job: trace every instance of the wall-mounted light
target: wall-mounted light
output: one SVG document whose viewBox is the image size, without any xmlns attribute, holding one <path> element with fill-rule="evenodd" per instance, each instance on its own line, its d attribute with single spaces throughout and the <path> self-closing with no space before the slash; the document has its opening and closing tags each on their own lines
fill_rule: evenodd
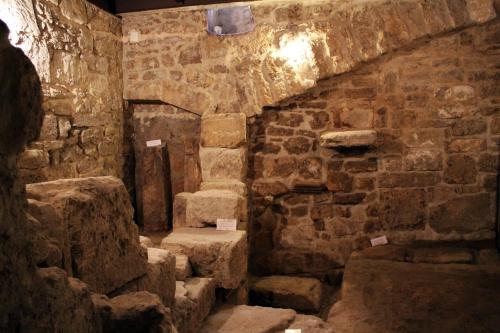
<svg viewBox="0 0 500 333">
<path fill-rule="evenodd" d="M 302 33 L 297 35 L 285 35 L 280 39 L 279 44 L 279 48 L 274 55 L 285 60 L 286 64 L 293 68 L 296 71 L 300 71 L 305 66 L 309 67 L 315 65 L 315 59 L 311 43 L 311 41 L 307 35 Z"/>
</svg>

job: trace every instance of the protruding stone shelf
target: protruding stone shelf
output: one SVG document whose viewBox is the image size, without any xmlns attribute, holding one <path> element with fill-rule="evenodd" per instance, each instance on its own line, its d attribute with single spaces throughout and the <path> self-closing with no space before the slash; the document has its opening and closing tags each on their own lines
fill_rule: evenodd
<svg viewBox="0 0 500 333">
<path fill-rule="evenodd" d="M 320 139 L 320 143 L 321 147 L 328 148 L 357 147 L 364 146 L 374 146 L 377 136 L 376 130 L 357 130 L 355 131 L 331 131 L 325 132 L 321 135 Z"/>
</svg>

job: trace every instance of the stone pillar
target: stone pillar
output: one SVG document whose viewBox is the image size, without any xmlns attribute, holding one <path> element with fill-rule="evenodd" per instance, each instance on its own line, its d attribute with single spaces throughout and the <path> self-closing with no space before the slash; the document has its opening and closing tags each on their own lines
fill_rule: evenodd
<svg viewBox="0 0 500 333">
<path fill-rule="evenodd" d="M 217 219 L 235 219 L 239 222 L 247 222 L 247 204 L 245 179 L 247 170 L 247 150 L 246 115 L 238 113 L 229 114 L 209 114 L 203 115 L 201 123 L 200 158 L 203 183 L 200 185 L 202 190 L 191 195 L 184 193 L 176 198 L 175 210 L 186 210 L 175 212 L 176 220 L 176 227 L 186 226 L 191 227 L 203 227 L 216 224 Z"/>
<path fill-rule="evenodd" d="M 170 165 L 168 151 L 166 147 L 164 145 L 155 147 L 145 147 L 141 155 L 141 160 L 136 161 L 136 179 L 137 201 L 139 223 L 143 226 L 144 230 L 149 232 L 166 231 L 172 228 L 172 190 L 170 174 Z"/>
</svg>

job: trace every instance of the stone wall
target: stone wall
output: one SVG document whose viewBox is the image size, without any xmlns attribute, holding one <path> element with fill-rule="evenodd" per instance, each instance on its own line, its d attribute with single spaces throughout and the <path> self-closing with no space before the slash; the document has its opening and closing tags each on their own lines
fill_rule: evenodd
<svg viewBox="0 0 500 333">
<path fill-rule="evenodd" d="M 182 9 L 162 10 L 125 14 L 123 18 L 124 48 L 124 95 L 126 99 L 141 99 L 160 100 L 200 114 L 207 112 L 229 113 L 240 112 L 250 116 L 260 113 L 263 106 L 270 105 L 314 86 L 318 80 L 350 71 L 361 63 L 400 48 L 417 39 L 489 21 L 496 16 L 492 0 L 439 0 L 429 1 L 419 0 L 391 1 L 387 0 L 367 1 L 323 0 L 269 1 L 250 2 L 256 25 L 255 31 L 243 35 L 222 37 L 210 35 L 206 32 L 206 7 L 193 7 Z"/>
<path fill-rule="evenodd" d="M 369 238 L 387 235 L 390 242 L 405 243 L 422 240 L 491 240 L 495 238 L 496 218 L 496 197 L 500 134 L 500 24 L 498 20 L 484 26 L 467 29 L 422 42 L 363 66 L 351 73 L 320 82 L 318 86 L 301 95 L 283 101 L 277 106 L 264 108 L 263 114 L 252 122 L 249 163 L 249 182 L 252 186 L 251 265 L 254 274 L 275 274 L 326 273 L 325 269 L 342 266 L 350 253 L 354 250 L 370 246 Z M 319 146 L 319 135 L 325 131 L 371 129 L 377 130 L 377 142 L 373 148 L 329 149 Z"/>
<path fill-rule="evenodd" d="M 39 141 L 31 143 L 19 159 L 20 177 L 28 183 L 65 178 L 105 175 L 122 176 L 123 122 L 121 20 L 82 0 L 61 1 L 47 0 L 35 1 L 25 0 L 8 1 L 0 15 L 12 27 L 11 39 L 14 44 L 22 48 L 34 63 L 41 78 L 44 98 L 43 106 L 46 113 Z"/>
</svg>

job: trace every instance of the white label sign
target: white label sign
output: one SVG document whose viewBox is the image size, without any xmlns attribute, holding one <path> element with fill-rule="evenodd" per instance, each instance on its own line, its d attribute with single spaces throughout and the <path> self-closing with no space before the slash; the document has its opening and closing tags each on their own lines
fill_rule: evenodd
<svg viewBox="0 0 500 333">
<path fill-rule="evenodd" d="M 131 43 L 135 43 L 139 42 L 140 36 L 140 32 L 138 31 L 132 30 L 131 32 L 130 30 L 129 38 Z"/>
<path fill-rule="evenodd" d="M 237 230 L 237 220 L 235 219 L 217 219 L 217 230 L 221 231 L 222 230 L 229 231 L 233 231 Z"/>
<path fill-rule="evenodd" d="M 302 333 L 302 330 L 300 329 L 287 329 L 286 328 L 285 333 Z"/>
<path fill-rule="evenodd" d="M 157 139 L 159 140 L 155 140 L 147 141 L 146 144 L 147 147 L 152 147 L 161 146 L 162 142 L 161 139 Z"/>
<path fill-rule="evenodd" d="M 388 240 L 386 236 L 380 236 L 382 237 L 375 238 L 370 240 L 372 247 L 381 245 L 385 245 L 388 244 Z"/>
</svg>

